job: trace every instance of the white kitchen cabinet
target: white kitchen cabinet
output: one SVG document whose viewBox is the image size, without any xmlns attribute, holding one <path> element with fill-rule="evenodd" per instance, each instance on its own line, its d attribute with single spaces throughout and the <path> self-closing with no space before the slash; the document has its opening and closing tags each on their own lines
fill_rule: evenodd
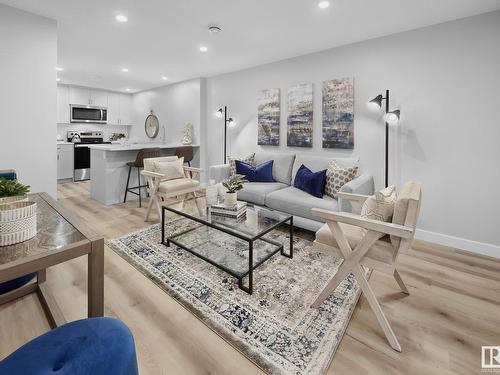
<svg viewBox="0 0 500 375">
<path fill-rule="evenodd" d="M 71 86 L 69 88 L 69 97 L 70 103 L 68 104 L 77 105 L 91 105 L 91 93 L 90 89 L 81 87 Z"/>
<path fill-rule="evenodd" d="M 70 121 L 69 93 L 69 86 L 59 85 L 57 88 L 57 123 L 69 123 Z"/>
<path fill-rule="evenodd" d="M 102 107 L 107 107 L 108 103 L 108 93 L 103 90 L 92 89 L 81 87 L 71 86 L 69 89 L 69 104 L 86 105 Z"/>
<path fill-rule="evenodd" d="M 117 125 L 119 124 L 120 116 L 120 94 L 111 92 L 108 95 L 108 110 L 107 114 L 108 118 L 108 124 L 113 125 Z"/>
<path fill-rule="evenodd" d="M 126 94 L 120 94 L 120 124 L 123 125 L 132 125 L 132 120 L 131 116 L 132 112 L 131 110 L 132 106 L 132 95 Z"/>
<path fill-rule="evenodd" d="M 57 144 L 57 180 L 68 179 L 73 179 L 74 161 L 74 144 Z"/>
<path fill-rule="evenodd" d="M 113 125 L 131 125 L 131 111 L 132 99 L 131 95 L 125 94 L 113 93 L 109 92 L 108 95 L 108 124 Z"/>
<path fill-rule="evenodd" d="M 94 106 L 103 107 L 107 107 L 108 105 L 108 93 L 107 91 L 99 90 L 92 89 L 91 91 L 90 89 L 90 95 L 91 105 Z"/>
</svg>

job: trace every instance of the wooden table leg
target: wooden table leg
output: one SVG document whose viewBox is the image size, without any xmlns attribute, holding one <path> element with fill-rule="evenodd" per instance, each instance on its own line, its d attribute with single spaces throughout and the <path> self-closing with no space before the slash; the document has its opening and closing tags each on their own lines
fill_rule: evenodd
<svg viewBox="0 0 500 375">
<path fill-rule="evenodd" d="M 37 284 L 40 284 L 45 282 L 46 280 L 46 269 L 42 269 L 37 272 Z"/>
<path fill-rule="evenodd" d="M 66 320 L 63 314 L 61 309 L 57 303 L 55 299 L 48 289 L 46 283 L 37 283 L 37 290 L 37 294 L 40 301 L 45 312 L 51 328 L 55 328 L 66 324 Z"/>
<path fill-rule="evenodd" d="M 92 249 L 88 256 L 88 317 L 99 317 L 104 316 L 104 239 L 99 239 L 99 240 L 92 242 Z"/>
</svg>

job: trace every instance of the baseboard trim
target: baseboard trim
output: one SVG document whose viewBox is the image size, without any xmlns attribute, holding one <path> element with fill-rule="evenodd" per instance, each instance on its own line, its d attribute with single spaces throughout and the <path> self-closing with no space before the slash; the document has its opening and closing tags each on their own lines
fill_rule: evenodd
<svg viewBox="0 0 500 375">
<path fill-rule="evenodd" d="M 434 232 L 418 229 L 417 228 L 415 235 L 416 239 L 456 248 L 468 252 L 481 254 L 483 255 L 500 259 L 500 246 L 476 241 L 466 239 Z"/>
</svg>

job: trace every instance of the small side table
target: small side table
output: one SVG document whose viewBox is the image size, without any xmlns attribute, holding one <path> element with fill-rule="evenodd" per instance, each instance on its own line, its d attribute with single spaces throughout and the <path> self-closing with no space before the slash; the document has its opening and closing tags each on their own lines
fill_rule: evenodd
<svg viewBox="0 0 500 375">
<path fill-rule="evenodd" d="M 30 200 L 37 202 L 37 234 L 34 238 L 21 243 L 0 248 L 0 282 L 7 281 L 33 272 L 37 272 L 37 281 L 24 286 L 0 296 L 0 305 L 31 293 L 36 292 L 46 313 L 49 323 L 53 328 L 67 323 L 61 310 L 46 284 L 46 269 L 50 267 L 84 255 L 88 255 L 88 317 L 99 317 L 104 315 L 104 237 L 90 230 L 80 218 L 62 207 L 46 193 L 38 193 L 29 195 Z"/>
</svg>

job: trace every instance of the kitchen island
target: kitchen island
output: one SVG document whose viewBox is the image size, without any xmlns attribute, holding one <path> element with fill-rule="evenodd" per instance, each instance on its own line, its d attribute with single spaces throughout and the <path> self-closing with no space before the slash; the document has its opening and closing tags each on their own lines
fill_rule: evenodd
<svg viewBox="0 0 500 375">
<path fill-rule="evenodd" d="M 135 160 L 139 150 L 145 148 L 160 148 L 162 156 L 174 155 L 176 149 L 185 145 L 179 144 L 141 143 L 125 143 L 123 144 L 108 144 L 88 145 L 91 152 L 91 198 L 107 205 L 123 202 L 129 167 L 125 164 Z M 194 155 L 192 166 L 199 166 L 199 145 L 190 145 L 193 147 Z M 129 186 L 138 186 L 137 168 L 133 168 L 130 178 Z M 128 193 L 127 200 L 131 200 L 138 199 L 138 195 Z M 142 189 L 142 196 L 146 195 L 145 189 Z M 145 183 L 141 176 L 141 184 Z"/>
</svg>

